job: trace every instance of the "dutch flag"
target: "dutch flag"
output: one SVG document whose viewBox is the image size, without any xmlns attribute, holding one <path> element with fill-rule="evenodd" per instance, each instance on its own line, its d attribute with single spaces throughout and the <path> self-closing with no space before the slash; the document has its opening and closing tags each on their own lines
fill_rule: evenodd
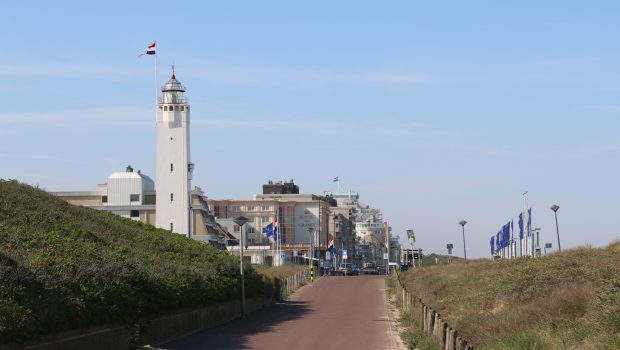
<svg viewBox="0 0 620 350">
<path fill-rule="evenodd" d="M 145 52 L 144 52 L 139 56 L 148 55 L 155 55 L 156 53 L 156 42 L 154 42 L 146 48 Z"/>
<path fill-rule="evenodd" d="M 333 180 L 333 182 L 338 182 L 339 180 L 339 176 L 336 176 Z"/>
</svg>

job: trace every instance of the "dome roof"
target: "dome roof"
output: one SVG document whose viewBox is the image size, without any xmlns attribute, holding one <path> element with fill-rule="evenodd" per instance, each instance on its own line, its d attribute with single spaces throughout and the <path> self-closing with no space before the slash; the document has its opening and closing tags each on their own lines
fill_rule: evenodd
<svg viewBox="0 0 620 350">
<path fill-rule="evenodd" d="M 178 81 L 173 73 L 172 77 L 168 80 L 162 88 L 162 92 L 175 91 L 185 92 L 185 87 Z"/>
</svg>

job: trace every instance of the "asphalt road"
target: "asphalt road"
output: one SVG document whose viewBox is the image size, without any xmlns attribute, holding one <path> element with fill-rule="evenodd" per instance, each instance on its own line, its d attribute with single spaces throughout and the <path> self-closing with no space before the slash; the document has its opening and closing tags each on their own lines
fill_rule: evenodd
<svg viewBox="0 0 620 350">
<path fill-rule="evenodd" d="M 383 276 L 365 275 L 361 276 L 333 276 L 320 278 L 314 285 L 302 287 L 289 300 L 255 312 L 228 324 L 203 331 L 159 346 L 166 349 L 242 349 L 297 350 L 310 349 L 315 350 L 374 349 L 381 350 L 398 349 L 397 335 L 392 330 L 387 311 L 385 290 Z"/>
</svg>

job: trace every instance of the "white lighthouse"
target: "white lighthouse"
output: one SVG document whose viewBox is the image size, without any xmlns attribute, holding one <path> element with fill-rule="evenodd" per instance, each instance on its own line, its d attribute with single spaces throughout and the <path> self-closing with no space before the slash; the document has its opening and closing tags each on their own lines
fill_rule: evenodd
<svg viewBox="0 0 620 350">
<path fill-rule="evenodd" d="M 176 79 L 173 66 L 172 76 L 162 88 L 163 97 L 159 99 L 156 109 L 157 141 L 156 188 L 156 226 L 191 237 L 190 208 L 190 194 L 193 165 L 190 161 L 190 108 L 184 95 L 185 87 Z"/>
</svg>

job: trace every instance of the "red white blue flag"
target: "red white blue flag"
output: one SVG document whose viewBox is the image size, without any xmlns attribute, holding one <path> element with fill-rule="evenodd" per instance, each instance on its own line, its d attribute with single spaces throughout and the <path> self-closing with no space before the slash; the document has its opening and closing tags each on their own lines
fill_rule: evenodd
<svg viewBox="0 0 620 350">
<path fill-rule="evenodd" d="M 274 239 L 277 241 L 280 237 L 280 231 L 279 229 L 277 215 L 276 215 L 274 219 L 273 226 Z"/>
<path fill-rule="evenodd" d="M 156 55 L 156 42 L 153 43 L 147 47 L 145 51 L 140 55 L 140 57 L 146 54 L 147 55 Z"/>
</svg>

